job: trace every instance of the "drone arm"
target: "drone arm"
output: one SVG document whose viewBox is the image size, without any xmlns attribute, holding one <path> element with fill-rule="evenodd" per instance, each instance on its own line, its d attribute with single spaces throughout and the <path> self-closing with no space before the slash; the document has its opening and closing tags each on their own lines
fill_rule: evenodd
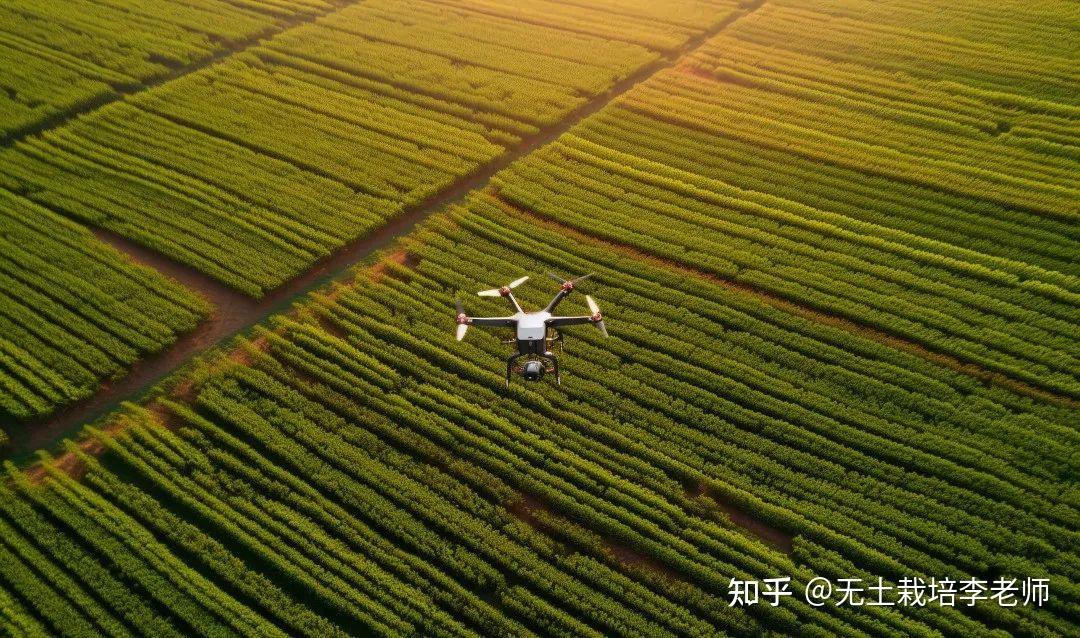
<svg viewBox="0 0 1080 638">
<path fill-rule="evenodd" d="M 509 317 L 469 317 L 467 320 L 468 324 L 473 326 L 488 327 L 513 327 L 516 323 L 516 319 Z"/>
<path fill-rule="evenodd" d="M 462 341 L 465 336 L 470 325 L 501 327 L 506 326 L 512 326 L 516 324 L 516 320 L 511 317 L 482 317 L 480 318 L 470 317 L 465 314 L 463 306 L 459 300 L 456 300 L 456 307 L 457 313 L 455 321 L 457 325 L 455 333 L 457 341 Z"/>
<path fill-rule="evenodd" d="M 594 322 L 593 316 L 583 315 L 581 316 L 573 316 L 553 317 L 547 320 L 547 325 L 550 327 L 555 328 L 572 325 L 576 325 L 590 323 Z"/>
<path fill-rule="evenodd" d="M 573 279 L 565 280 L 549 272 L 548 276 L 560 283 L 560 290 L 555 296 L 544 310 L 546 312 L 553 313 L 555 309 L 562 300 L 571 294 L 577 284 L 593 276 L 592 272 Z"/>
<path fill-rule="evenodd" d="M 508 292 L 505 296 L 507 298 L 515 312 L 523 312 L 522 308 L 517 301 L 512 292 Z"/>
<path fill-rule="evenodd" d="M 573 289 L 572 287 L 563 287 L 558 292 L 544 309 L 545 312 L 553 312 L 560 302 L 565 298 L 570 295 Z"/>
<path fill-rule="evenodd" d="M 598 306 L 590 296 L 586 295 L 585 299 L 592 314 L 588 315 L 565 317 L 552 317 L 547 322 L 548 327 L 557 328 L 563 326 L 588 323 L 594 324 L 604 337 L 608 336 L 607 330 Z"/>
</svg>

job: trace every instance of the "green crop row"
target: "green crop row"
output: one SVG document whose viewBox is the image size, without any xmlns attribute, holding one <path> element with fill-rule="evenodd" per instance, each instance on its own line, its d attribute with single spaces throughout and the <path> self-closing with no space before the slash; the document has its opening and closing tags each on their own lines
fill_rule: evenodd
<svg viewBox="0 0 1080 638">
<path fill-rule="evenodd" d="M 1067 3 L 1050 0 L 1027 2 L 1023 0 L 1007 0 L 991 4 L 976 2 L 957 2 L 942 7 L 932 15 L 926 11 L 926 5 L 920 0 L 774 0 L 773 5 L 809 8 L 839 16 L 915 30 L 954 38 L 994 43 L 1044 53 L 1059 54 L 1062 50 L 1057 44 L 1068 32 L 1068 16 L 1072 8 Z"/>
<path fill-rule="evenodd" d="M 1030 178 L 1022 172 L 1017 175 L 983 166 L 976 159 L 968 163 L 962 155 L 943 159 L 931 157 L 921 158 L 917 152 L 874 144 L 875 129 L 863 129 L 862 134 L 849 137 L 831 134 L 806 125 L 804 120 L 784 121 L 755 109 L 722 106 L 722 97 L 717 95 L 718 105 L 710 105 L 699 99 L 704 83 L 695 79 L 677 79 L 682 86 L 676 92 L 650 87 L 628 97 L 627 102 L 636 109 L 659 119 L 773 148 L 786 148 L 799 155 L 819 162 L 834 164 L 902 182 L 930 185 L 950 193 L 1067 220 L 1074 220 L 1078 214 L 1075 199 L 1075 188 L 1067 182 L 1060 184 Z M 1055 163 L 1068 164 L 1067 159 L 1055 159 Z"/>
<path fill-rule="evenodd" d="M 351 36 L 446 58 L 457 63 L 528 78 L 544 83 L 557 79 L 559 84 L 587 94 L 601 93 L 630 70 L 655 60 L 658 56 L 644 47 L 527 24 L 464 11 L 452 13 L 436 4 L 420 3 L 411 6 L 410 15 L 422 15 L 425 19 L 416 24 L 403 24 L 400 19 L 401 8 L 396 0 L 387 0 L 352 6 L 319 23 Z"/>
<path fill-rule="evenodd" d="M 1080 269 L 1070 258 L 1080 247 L 1067 223 L 939 192 L 922 185 L 904 184 L 841 167 L 822 164 L 780 149 L 763 148 L 744 141 L 708 134 L 654 119 L 621 107 L 612 107 L 601 112 L 575 134 L 596 143 L 632 144 L 642 158 L 723 180 L 748 191 L 767 192 L 778 197 L 842 215 L 884 229 L 888 228 L 935 241 L 939 247 L 952 246 L 953 255 L 997 268 L 1018 267 L 1017 275 L 1063 281 L 1080 276 Z"/>
<path fill-rule="evenodd" d="M 1077 97 L 1071 89 L 1070 70 L 1073 65 L 1066 55 L 1027 50 L 1015 45 L 1013 40 L 1003 43 L 984 42 L 979 36 L 972 39 L 941 36 L 929 30 L 920 30 L 882 23 L 861 17 L 830 15 L 812 8 L 779 6 L 767 6 L 733 28 L 732 33 L 758 42 L 785 42 L 784 47 L 828 57 L 832 60 L 870 65 L 880 70 L 966 86 L 969 94 L 1016 96 L 1020 102 L 1043 104 L 1049 109 L 1058 110 L 1065 106 L 1077 106 Z M 1047 3 L 1057 6 L 1057 17 L 1052 10 L 1042 18 L 1048 22 L 1068 22 L 1068 3 Z M 995 31 L 1003 33 L 996 25 L 1013 21 L 1017 8 L 1000 7 L 996 11 Z M 1032 40 L 1035 28 L 1014 41 Z"/>
<path fill-rule="evenodd" d="M 668 52 L 676 50 L 689 39 L 721 23 L 735 13 L 739 5 L 729 0 L 677 0 L 661 4 L 638 0 L 606 0 L 599 2 L 540 0 L 525 5 L 507 0 L 433 0 L 432 4 L 445 6 L 457 11 L 483 14 L 506 20 L 514 20 L 613 41 L 631 43 L 657 51 Z"/>
<path fill-rule="evenodd" d="M 34 638 L 43 638 L 50 635 L 45 626 L 40 623 L 27 608 L 22 605 L 19 601 L 4 585 L 0 583 L 0 621 L 8 634 L 21 637 Z"/>
</svg>

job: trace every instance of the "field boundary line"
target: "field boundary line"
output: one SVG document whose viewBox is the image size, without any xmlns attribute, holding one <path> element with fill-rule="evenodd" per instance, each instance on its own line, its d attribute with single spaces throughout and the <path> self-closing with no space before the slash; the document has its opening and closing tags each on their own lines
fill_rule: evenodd
<svg viewBox="0 0 1080 638">
<path fill-rule="evenodd" d="M 259 299 L 255 299 L 231 288 L 195 269 L 114 233 L 84 224 L 100 239 L 118 249 L 134 261 L 166 273 L 196 292 L 203 291 L 215 306 L 211 318 L 164 350 L 138 360 L 124 376 L 99 388 L 94 394 L 43 419 L 26 422 L 8 432 L 11 440 L 6 456 L 26 461 L 35 450 L 54 447 L 62 439 L 77 433 L 73 429 L 97 420 L 126 401 L 134 399 L 199 354 L 244 332 L 274 314 L 285 311 L 299 298 L 330 283 L 352 280 L 350 272 L 357 263 L 406 235 L 423 220 L 446 206 L 462 202 L 469 193 L 485 189 L 494 175 L 518 159 L 551 142 L 631 89 L 664 69 L 673 68 L 704 43 L 739 19 L 757 10 L 764 2 L 756 2 L 730 14 L 711 28 L 690 39 L 677 51 L 643 66 L 551 125 L 509 147 L 474 173 L 462 177 L 445 189 L 418 203 L 369 234 L 341 248 Z"/>
<path fill-rule="evenodd" d="M 753 297 L 774 308 L 875 341 L 881 344 L 919 357 L 981 381 L 999 386 L 1021 395 L 1061 407 L 1080 408 L 1080 401 L 1032 385 L 999 372 L 994 371 L 872 327 L 804 305 L 748 284 L 731 280 L 639 249 L 635 247 L 596 236 L 562 223 L 538 212 L 525 209 L 502 198 L 496 191 L 490 194 L 503 209 L 510 213 L 535 222 L 578 241 L 606 248 L 665 269 L 671 270 Z"/>
</svg>

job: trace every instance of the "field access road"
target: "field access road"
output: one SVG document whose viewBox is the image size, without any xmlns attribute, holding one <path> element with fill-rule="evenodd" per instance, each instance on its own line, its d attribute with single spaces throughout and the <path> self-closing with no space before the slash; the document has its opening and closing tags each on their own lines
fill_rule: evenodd
<svg viewBox="0 0 1080 638">
<path fill-rule="evenodd" d="M 187 287 L 205 295 L 214 306 L 213 315 L 198 328 L 159 353 L 145 357 L 134 365 L 125 376 L 103 385 L 95 394 L 44 419 L 14 426 L 8 430 L 11 439 L 8 456 L 17 461 L 26 461 L 36 450 L 52 448 L 61 439 L 75 434 L 81 426 L 99 419 L 125 401 L 135 400 L 159 381 L 202 352 L 248 330 L 271 315 L 286 310 L 299 297 L 332 281 L 347 280 L 352 267 L 409 232 L 420 222 L 439 209 L 462 200 L 471 191 L 485 187 L 493 175 L 517 159 L 550 142 L 619 96 L 663 69 L 675 66 L 704 42 L 736 21 L 758 9 L 764 2 L 754 2 L 699 36 L 689 40 L 678 50 L 642 67 L 601 94 L 570 113 L 558 123 L 524 139 L 478 171 L 461 179 L 426 201 L 412 207 L 380 229 L 346 246 L 259 300 L 248 297 L 191 268 L 107 231 L 95 229 L 95 234 L 137 262 L 145 264 L 175 279 Z M 0 146 L 59 127 L 74 117 L 220 62 L 290 28 L 311 22 L 321 16 L 305 16 L 234 49 L 180 70 L 163 79 L 44 123 L 23 135 L 0 142 Z M 339 3 L 336 11 L 352 3 Z"/>
</svg>

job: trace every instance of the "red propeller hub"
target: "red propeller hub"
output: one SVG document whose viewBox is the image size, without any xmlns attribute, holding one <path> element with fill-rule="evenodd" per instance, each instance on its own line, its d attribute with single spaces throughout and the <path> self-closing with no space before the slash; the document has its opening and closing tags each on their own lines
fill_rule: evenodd
<svg viewBox="0 0 1080 638">
<path fill-rule="evenodd" d="M 561 289 L 565 291 L 570 291 L 574 289 L 574 283 L 571 281 L 567 281 L 561 284 Z"/>
<path fill-rule="evenodd" d="M 467 324 L 468 322 L 468 316 L 463 313 L 459 313 L 456 318 L 456 323 L 459 324 Z"/>
<path fill-rule="evenodd" d="M 510 295 L 511 291 L 510 287 L 506 286 L 504 286 L 499 289 L 499 294 L 504 297 Z"/>
<path fill-rule="evenodd" d="M 591 316 L 591 320 L 595 322 L 598 322 L 602 320 L 602 316 L 601 313 L 597 312 Z"/>
</svg>

